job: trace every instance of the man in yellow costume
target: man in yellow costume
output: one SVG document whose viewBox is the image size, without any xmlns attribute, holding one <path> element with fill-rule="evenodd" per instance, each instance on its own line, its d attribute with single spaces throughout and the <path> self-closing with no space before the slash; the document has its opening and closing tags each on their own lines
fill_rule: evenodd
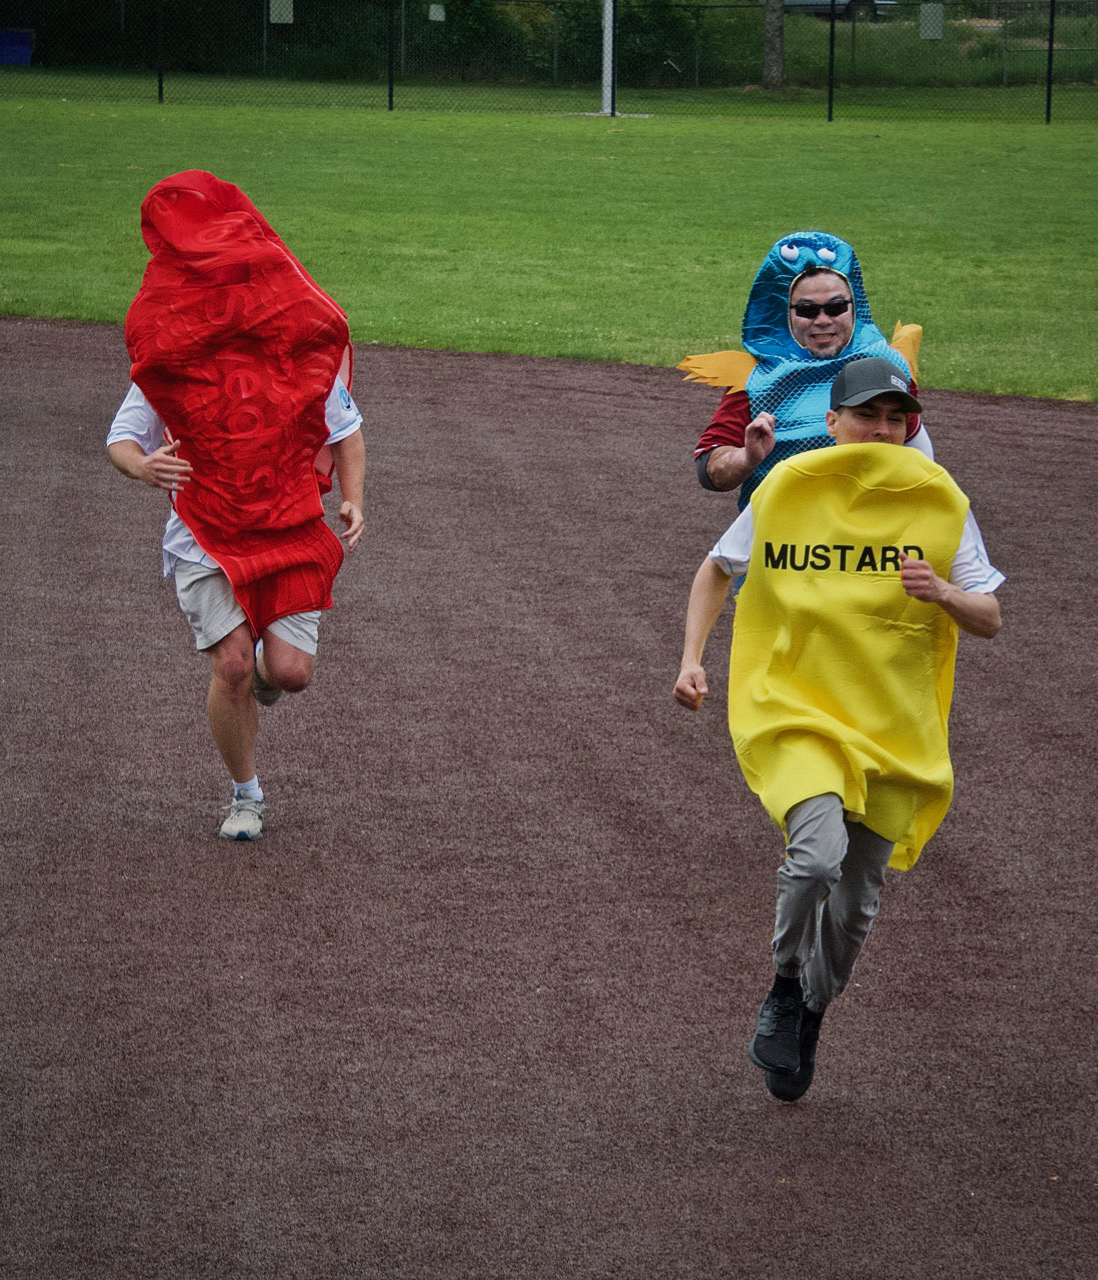
<svg viewBox="0 0 1098 1280">
<path fill-rule="evenodd" d="M 1002 624 L 995 591 L 1004 578 L 990 563 L 964 494 L 942 468 L 918 451 L 902 446 L 909 414 L 922 412 L 901 373 L 887 359 L 868 357 L 847 363 L 833 383 L 825 424 L 837 447 L 802 454 L 781 462 L 751 496 L 750 504 L 718 542 L 695 575 L 687 612 L 683 658 L 673 695 L 681 705 L 696 711 L 709 691 L 701 655 L 734 578 L 747 573 L 737 597 L 729 680 L 729 725 L 742 773 L 786 838 L 786 855 L 779 871 L 773 954 L 776 977 L 758 1015 L 749 1053 L 774 1097 L 793 1102 L 811 1086 L 823 1010 L 845 987 L 877 913 L 887 865 L 908 870 L 947 812 L 954 782 L 948 750 L 948 722 L 958 630 L 991 639 Z M 775 427 L 770 414 L 761 413 L 748 429 L 764 436 Z"/>
</svg>

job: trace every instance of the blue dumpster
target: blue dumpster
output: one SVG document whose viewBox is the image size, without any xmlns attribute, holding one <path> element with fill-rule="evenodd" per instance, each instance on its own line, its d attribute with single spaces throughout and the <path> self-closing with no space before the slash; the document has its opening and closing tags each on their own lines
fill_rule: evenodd
<svg viewBox="0 0 1098 1280">
<path fill-rule="evenodd" d="M 0 65 L 31 66 L 34 38 L 33 30 L 0 30 Z"/>
</svg>

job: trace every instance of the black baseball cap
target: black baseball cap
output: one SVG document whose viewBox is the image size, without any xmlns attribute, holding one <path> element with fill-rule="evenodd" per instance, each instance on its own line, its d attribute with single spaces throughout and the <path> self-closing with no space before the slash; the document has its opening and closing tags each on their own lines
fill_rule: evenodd
<svg viewBox="0 0 1098 1280">
<path fill-rule="evenodd" d="M 830 402 L 832 410 L 860 405 L 880 395 L 892 394 L 900 396 L 907 413 L 922 413 L 922 405 L 908 392 L 908 381 L 899 367 L 886 359 L 878 357 L 866 357 L 854 360 L 845 365 L 832 384 Z"/>
</svg>

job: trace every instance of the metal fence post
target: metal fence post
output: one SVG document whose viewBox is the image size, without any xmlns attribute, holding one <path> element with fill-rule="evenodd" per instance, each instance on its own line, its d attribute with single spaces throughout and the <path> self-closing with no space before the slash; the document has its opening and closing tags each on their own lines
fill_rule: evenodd
<svg viewBox="0 0 1098 1280">
<path fill-rule="evenodd" d="M 830 0 L 829 33 L 828 84 L 828 103 L 827 116 L 828 122 L 833 122 L 833 110 L 835 79 L 835 54 L 836 20 L 837 15 L 836 0 Z"/>
<path fill-rule="evenodd" d="M 394 111 L 395 52 L 396 12 L 396 0 L 389 0 L 388 7 L 387 54 L 388 102 L 388 111 Z"/>
<path fill-rule="evenodd" d="M 617 58 L 616 41 L 618 6 L 618 0 L 611 0 L 612 32 L 611 75 L 611 115 L 616 117 L 616 88 Z"/>
<path fill-rule="evenodd" d="M 1051 120 L 1051 113 L 1053 86 L 1054 52 L 1055 23 L 1056 11 L 1056 0 L 1049 0 L 1048 56 L 1047 63 L 1046 103 L 1045 120 L 1047 125 Z"/>
<path fill-rule="evenodd" d="M 157 21 L 156 30 L 157 50 L 156 54 L 158 85 L 158 101 L 161 105 L 164 100 L 163 42 L 164 8 L 164 0 L 158 0 L 157 9 Z"/>
</svg>

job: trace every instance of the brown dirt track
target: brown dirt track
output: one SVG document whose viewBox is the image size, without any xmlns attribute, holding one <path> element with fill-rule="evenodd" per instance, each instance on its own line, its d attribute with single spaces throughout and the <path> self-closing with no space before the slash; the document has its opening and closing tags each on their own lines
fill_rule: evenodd
<svg viewBox="0 0 1098 1280">
<path fill-rule="evenodd" d="M 946 824 L 912 874 L 891 880 L 880 922 L 852 986 L 825 1022 L 816 1087 L 798 1107 L 772 1102 L 744 1047 L 765 983 L 778 840 L 736 773 L 722 710 L 727 618 L 709 652 L 719 691 L 697 718 L 671 702 L 686 594 L 695 565 L 732 515 L 732 501 L 697 487 L 689 453 L 715 396 L 668 370 L 360 347 L 355 379 L 371 453 L 367 542 L 342 571 L 313 689 L 264 713 L 261 774 L 272 802 L 273 828 L 260 846 L 226 846 L 212 836 L 225 787 L 204 727 L 205 670 L 158 570 L 164 498 L 109 469 L 102 440 L 127 378 L 120 331 L 0 319 L 3 394 L 4 794 L 0 1275 L 7 1277 L 353 1277 L 500 1280 L 711 1278 L 1090 1278 L 1098 1245 L 1093 887 L 1078 871 L 1093 860 L 1094 406 L 926 392 L 937 453 L 971 495 L 994 561 L 1008 576 L 1000 638 L 962 641 L 953 726 L 958 795 Z"/>
</svg>

